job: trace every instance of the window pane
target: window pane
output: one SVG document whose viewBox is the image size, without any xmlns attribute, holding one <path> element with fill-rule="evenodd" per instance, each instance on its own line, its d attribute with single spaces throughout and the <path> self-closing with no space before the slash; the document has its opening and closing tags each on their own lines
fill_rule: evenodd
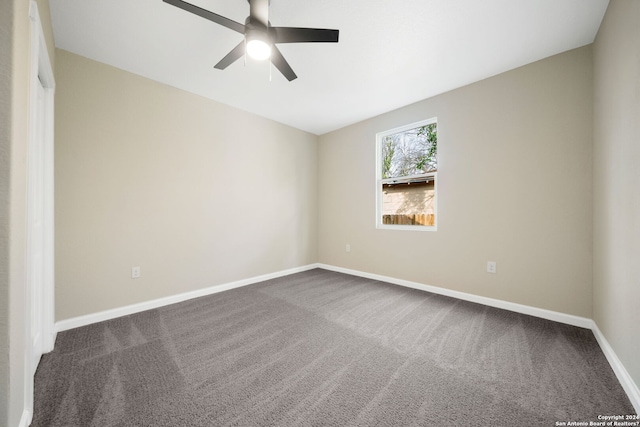
<svg viewBox="0 0 640 427">
<path fill-rule="evenodd" d="M 432 123 L 427 125 L 385 136 L 382 140 L 382 175 L 382 179 L 401 177 L 421 174 L 437 170 L 437 123 Z"/>
<path fill-rule="evenodd" d="M 435 177 L 432 176 L 421 180 L 413 180 L 409 182 L 397 183 L 388 183 L 382 184 L 382 224 L 410 225 L 418 225 L 433 226 L 435 223 Z"/>
</svg>

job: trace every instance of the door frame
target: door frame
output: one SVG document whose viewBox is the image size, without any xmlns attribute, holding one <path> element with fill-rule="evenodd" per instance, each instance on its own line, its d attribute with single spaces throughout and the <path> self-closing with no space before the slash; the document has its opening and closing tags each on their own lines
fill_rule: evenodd
<svg viewBox="0 0 640 427">
<path fill-rule="evenodd" d="M 44 177 L 43 199 L 42 200 L 44 213 L 43 220 L 44 237 L 43 248 L 43 268 L 42 311 L 41 316 L 36 316 L 35 307 L 32 306 L 32 294 L 30 272 L 32 256 L 31 245 L 31 221 L 34 203 L 32 195 L 28 189 L 30 181 L 36 172 L 28 169 L 27 174 L 27 248 L 26 257 L 27 277 L 25 285 L 25 339 L 24 364 L 25 386 L 25 411 L 27 426 L 31 423 L 33 416 L 34 373 L 41 354 L 36 355 L 31 338 L 33 328 L 37 328 L 42 335 L 42 353 L 52 351 L 55 343 L 54 312 L 55 285 L 54 278 L 54 101 L 55 83 L 53 71 L 36 2 L 32 0 L 29 9 L 31 45 L 30 54 L 29 136 L 29 147 L 35 147 L 35 139 L 41 131 L 44 141 L 42 169 L 40 172 Z M 44 89 L 44 113 L 39 112 L 38 103 L 38 87 L 40 83 Z M 43 120 L 39 120 L 39 114 L 44 114 Z M 38 123 L 43 127 L 38 130 Z M 43 320 L 36 324 L 38 318 Z"/>
</svg>

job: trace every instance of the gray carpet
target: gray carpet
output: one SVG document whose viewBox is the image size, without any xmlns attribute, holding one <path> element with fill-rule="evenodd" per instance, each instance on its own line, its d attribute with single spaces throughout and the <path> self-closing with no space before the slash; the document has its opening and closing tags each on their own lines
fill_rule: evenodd
<svg viewBox="0 0 640 427">
<path fill-rule="evenodd" d="M 630 414 L 635 412 L 601 351 L 592 331 L 376 281 L 318 269 L 60 333 L 53 352 L 44 356 L 36 373 L 34 426 L 128 427 L 132 426 L 554 426 L 556 421 L 596 421 L 599 414 Z"/>
</svg>

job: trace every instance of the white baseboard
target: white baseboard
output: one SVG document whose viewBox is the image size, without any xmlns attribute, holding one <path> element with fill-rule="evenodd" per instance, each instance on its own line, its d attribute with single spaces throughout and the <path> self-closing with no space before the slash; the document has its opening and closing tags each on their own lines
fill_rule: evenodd
<svg viewBox="0 0 640 427">
<path fill-rule="evenodd" d="M 18 427 L 27 427 L 30 425 L 31 421 L 31 413 L 26 409 L 24 409 L 21 418 L 19 422 Z"/>
<path fill-rule="evenodd" d="M 601 348 L 613 370 L 631 402 L 637 414 L 640 414 L 640 390 L 633 380 L 628 372 L 594 321 L 593 320 L 592 330 Z"/>
<path fill-rule="evenodd" d="M 177 303 L 196 298 L 252 284 L 309 270 L 318 267 L 317 263 L 289 269 L 232 282 L 213 286 L 199 290 L 187 292 L 171 296 L 117 308 L 68 319 L 63 320 L 55 323 L 55 333 L 124 316 Z"/>
<path fill-rule="evenodd" d="M 640 414 L 640 390 L 631 377 L 599 329 L 596 323 L 591 319 L 553 311 L 465 293 L 390 277 L 339 267 L 323 264 L 316 264 L 319 268 L 386 282 L 398 285 L 452 297 L 463 300 L 533 316 L 588 329 L 592 331 L 603 352 L 637 413 Z"/>
<path fill-rule="evenodd" d="M 529 315 L 575 326 L 590 329 L 593 322 L 591 319 L 549 310 L 505 301 L 447 289 L 391 277 L 323 264 L 318 264 L 319 268 L 386 282 L 402 286 L 447 296 L 467 301 Z"/>
<path fill-rule="evenodd" d="M 381 275 L 324 264 L 318 263 L 258 276 L 224 284 L 153 300 L 60 321 L 55 323 L 55 333 L 152 309 L 252 284 L 309 270 L 314 268 L 318 268 L 386 282 L 402 286 L 434 293 L 481 304 L 568 324 L 592 330 L 593 321 L 587 318 L 490 298 L 423 284 Z"/>
<path fill-rule="evenodd" d="M 640 413 L 640 392 L 637 386 L 593 320 L 587 318 L 549 310 L 466 293 L 391 277 L 319 263 L 317 263 L 219 285 L 207 288 L 149 301 L 56 322 L 55 327 L 55 332 L 63 331 L 148 310 L 236 288 L 317 268 L 343 273 L 434 293 L 484 305 L 533 316 L 592 330 L 601 348 L 637 413 Z M 27 427 L 29 414 L 26 409 L 19 427 Z"/>
</svg>

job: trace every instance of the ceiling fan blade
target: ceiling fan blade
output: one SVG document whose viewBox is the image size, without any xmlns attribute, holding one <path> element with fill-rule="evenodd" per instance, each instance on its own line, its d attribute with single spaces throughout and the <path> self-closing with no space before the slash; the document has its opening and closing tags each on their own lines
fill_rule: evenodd
<svg viewBox="0 0 640 427">
<path fill-rule="evenodd" d="M 339 30 L 327 29 L 304 28 L 282 27 L 270 27 L 269 30 L 275 43 L 288 43 L 311 42 L 338 42 L 339 34 Z"/>
<path fill-rule="evenodd" d="M 214 68 L 222 70 L 226 68 L 238 59 L 244 55 L 245 51 L 245 41 L 243 40 L 221 60 L 214 66 Z"/>
<path fill-rule="evenodd" d="M 245 25 L 241 24 L 237 22 L 194 5 L 181 0 L 163 0 L 164 2 L 172 5 L 202 17 L 239 33 L 244 34 L 245 32 Z"/>
<path fill-rule="evenodd" d="M 273 45 L 271 53 L 271 61 L 274 66 L 283 74 L 288 81 L 291 81 L 297 78 L 297 76 L 275 45 Z"/>
<path fill-rule="evenodd" d="M 250 17 L 252 23 L 258 23 L 267 29 L 269 21 L 269 0 L 249 0 L 250 6 Z"/>
</svg>

